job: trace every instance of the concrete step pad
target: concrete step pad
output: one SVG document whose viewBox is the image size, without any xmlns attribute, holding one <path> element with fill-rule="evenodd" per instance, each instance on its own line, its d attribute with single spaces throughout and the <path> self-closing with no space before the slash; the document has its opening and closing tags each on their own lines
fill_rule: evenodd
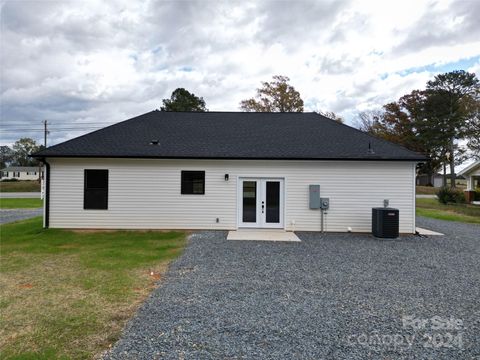
<svg viewBox="0 0 480 360">
<path fill-rule="evenodd" d="M 267 241 L 290 242 L 300 242 L 301 240 L 292 232 L 288 232 L 283 230 L 271 229 L 243 229 L 235 231 L 229 231 L 227 238 L 227 240 L 239 240 L 262 241 Z"/>
<path fill-rule="evenodd" d="M 444 235 L 444 234 L 430 230 L 418 227 L 416 227 L 416 231 L 421 235 L 437 235 L 439 236 Z"/>
</svg>

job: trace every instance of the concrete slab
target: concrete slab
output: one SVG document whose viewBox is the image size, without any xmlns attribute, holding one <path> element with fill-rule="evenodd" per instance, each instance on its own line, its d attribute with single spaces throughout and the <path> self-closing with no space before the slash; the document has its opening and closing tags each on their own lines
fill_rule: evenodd
<svg viewBox="0 0 480 360">
<path fill-rule="evenodd" d="M 444 234 L 437 232 L 422 228 L 418 227 L 416 227 L 416 231 L 421 235 L 427 235 L 440 236 L 444 235 Z"/>
<path fill-rule="evenodd" d="M 297 237 L 295 233 L 282 230 L 272 229 L 243 229 L 236 231 L 229 231 L 227 238 L 227 240 L 237 240 L 260 241 L 266 241 L 289 242 L 300 242 L 301 240 Z"/>
</svg>

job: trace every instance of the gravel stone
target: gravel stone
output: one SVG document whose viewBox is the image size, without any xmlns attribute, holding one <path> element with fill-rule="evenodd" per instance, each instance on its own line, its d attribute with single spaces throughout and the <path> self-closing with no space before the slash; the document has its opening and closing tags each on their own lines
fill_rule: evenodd
<svg viewBox="0 0 480 360">
<path fill-rule="evenodd" d="M 480 279 L 479 268 L 480 226 L 418 218 L 418 225 L 447 235 L 430 237 L 404 236 L 394 240 L 377 239 L 368 234 L 325 234 L 300 232 L 301 243 L 238 241 L 226 241 L 226 232 L 210 231 L 193 234 L 183 255 L 172 264 L 160 287 L 153 292 L 127 326 L 121 339 L 104 358 L 111 359 L 377 359 L 470 359 L 480 355 L 480 323 L 479 319 Z M 432 319 L 436 315 L 438 320 L 459 319 L 463 324 L 455 330 L 432 329 Z M 402 318 L 410 316 L 428 322 L 424 330 L 402 325 Z M 460 336 L 463 344 L 455 342 Z M 413 344 L 408 347 L 407 338 Z"/>
<path fill-rule="evenodd" d="M 42 215 L 43 211 L 42 207 L 37 209 L 4 209 L 0 210 L 0 224 L 2 224 L 17 221 L 26 219 Z"/>
</svg>

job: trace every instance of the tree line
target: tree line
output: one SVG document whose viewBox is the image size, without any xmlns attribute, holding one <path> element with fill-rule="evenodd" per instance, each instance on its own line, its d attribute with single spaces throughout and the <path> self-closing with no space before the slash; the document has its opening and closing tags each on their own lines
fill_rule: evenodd
<svg viewBox="0 0 480 360">
<path fill-rule="evenodd" d="M 479 81 L 475 74 L 460 70 L 434 76 L 433 80 L 428 81 L 424 90 L 415 90 L 401 97 L 396 101 L 384 105 L 380 110 L 361 113 L 357 125 L 362 130 L 371 134 L 402 145 L 409 149 L 426 155 L 430 161 L 419 165 L 419 172 L 430 176 L 443 167 L 445 177 L 446 167 L 450 170 L 451 187 L 455 188 L 455 167 L 471 157 L 480 159 L 480 88 Z"/>
<path fill-rule="evenodd" d="M 432 80 L 428 81 L 424 90 L 414 90 L 395 101 L 384 105 L 378 110 L 359 113 L 356 125 L 360 130 L 395 143 L 427 156 L 428 161 L 419 165 L 419 173 L 431 176 L 443 167 L 444 173 L 447 166 L 451 169 L 451 187 L 455 187 L 455 166 L 465 161 L 467 157 L 480 158 L 480 86 L 476 75 L 462 70 L 457 70 L 435 76 Z M 254 97 L 242 100 L 239 105 L 241 110 L 248 112 L 304 112 L 304 103 L 300 94 L 289 82 L 289 77 L 278 75 L 268 82 L 262 82 Z M 172 98 L 163 100 L 162 111 L 208 111 L 205 101 L 184 89 L 177 89 L 172 94 Z M 318 110 L 317 112 L 336 121 L 343 122 L 342 118 L 331 112 Z"/>
<path fill-rule="evenodd" d="M 455 188 L 455 166 L 463 162 L 469 156 L 480 158 L 480 85 L 476 75 L 462 70 L 436 75 L 432 80 L 428 81 L 424 90 L 414 90 L 395 101 L 384 105 L 378 110 L 359 113 L 356 125 L 360 130 L 395 143 L 427 156 L 428 162 L 419 165 L 419 173 L 431 175 L 443 167 L 450 166 L 451 186 Z M 240 109 L 247 112 L 304 112 L 304 102 L 299 92 L 289 83 L 290 78 L 276 74 L 271 81 L 262 82 L 253 97 L 241 101 L 239 105 Z M 40 150 L 44 147 L 29 138 L 21 138 L 11 147 L 1 146 L 1 167 L 8 165 L 29 166 L 38 164 L 37 160 L 27 157 L 32 153 Z M 171 97 L 162 100 L 161 111 L 180 111 L 203 112 L 208 111 L 205 100 L 183 88 L 178 88 L 172 92 Z M 338 122 L 343 122 L 342 118 L 330 111 L 315 111 Z"/>
<path fill-rule="evenodd" d="M 35 152 L 42 150 L 44 147 L 43 145 L 39 145 L 36 141 L 30 138 L 21 138 L 14 143 L 11 147 L 5 145 L 0 147 L 0 170 L 8 166 L 35 166 L 39 165 L 38 160 L 29 157 L 29 155 Z"/>
<path fill-rule="evenodd" d="M 249 112 L 304 112 L 304 102 L 299 92 L 293 86 L 289 84 L 290 79 L 286 76 L 278 75 L 274 75 L 271 81 L 262 82 L 260 87 L 256 90 L 256 96 L 241 101 L 239 106 L 242 111 Z M 164 99 L 160 111 L 176 111 L 199 112 L 209 111 L 203 98 L 196 95 L 183 88 L 176 88 L 169 99 Z M 317 110 L 316 112 L 339 122 L 343 122 L 342 118 L 331 111 L 327 111 Z"/>
</svg>

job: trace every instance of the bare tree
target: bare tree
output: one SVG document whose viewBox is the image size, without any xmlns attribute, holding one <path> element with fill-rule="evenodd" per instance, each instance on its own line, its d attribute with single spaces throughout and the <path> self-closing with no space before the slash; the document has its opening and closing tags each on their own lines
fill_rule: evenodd
<svg viewBox="0 0 480 360">
<path fill-rule="evenodd" d="M 354 126 L 360 130 L 369 133 L 374 134 L 378 134 L 380 125 L 380 121 L 383 116 L 383 112 L 380 110 L 371 110 L 358 113 L 356 120 L 354 122 Z"/>
<path fill-rule="evenodd" d="M 344 119 L 332 111 L 328 111 L 316 110 L 318 111 L 313 111 L 323 116 L 338 122 L 340 123 L 344 123 Z"/>
</svg>

